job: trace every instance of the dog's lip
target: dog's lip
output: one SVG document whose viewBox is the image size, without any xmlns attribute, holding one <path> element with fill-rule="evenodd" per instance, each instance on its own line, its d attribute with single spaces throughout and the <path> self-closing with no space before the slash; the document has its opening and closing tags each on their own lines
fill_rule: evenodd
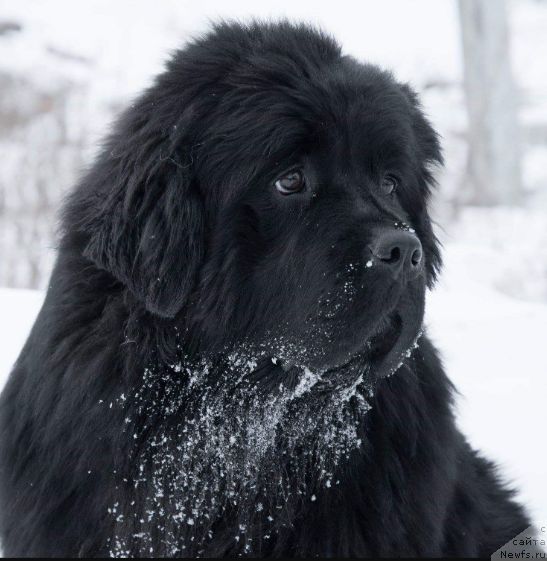
<svg viewBox="0 0 547 561">
<path fill-rule="evenodd" d="M 388 326 L 373 337 L 369 342 L 370 354 L 370 359 L 374 367 L 376 367 L 382 363 L 394 349 L 401 336 L 403 329 L 403 321 L 400 314 L 396 312 L 388 316 Z"/>
<path fill-rule="evenodd" d="M 363 347 L 346 361 L 328 368 L 327 372 L 347 367 L 353 364 L 368 364 L 376 378 L 382 378 L 387 377 L 394 373 L 400 366 L 421 335 L 422 319 L 419 313 L 415 314 L 395 310 L 389 313 L 384 317 L 375 334 L 367 340 Z"/>
<path fill-rule="evenodd" d="M 381 378 L 388 377 L 398 370 L 417 342 L 421 334 L 422 322 L 422 318 L 420 314 L 404 314 L 397 311 L 390 314 L 388 327 L 378 334 L 369 341 L 371 366 L 377 377 Z"/>
</svg>

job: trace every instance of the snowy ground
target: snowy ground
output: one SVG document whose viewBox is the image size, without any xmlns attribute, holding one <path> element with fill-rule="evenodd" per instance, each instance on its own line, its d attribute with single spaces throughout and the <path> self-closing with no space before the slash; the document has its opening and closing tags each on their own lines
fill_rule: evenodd
<svg viewBox="0 0 547 561">
<path fill-rule="evenodd" d="M 428 332 L 441 351 L 448 373 L 462 395 L 459 401 L 459 416 L 460 426 L 473 445 L 501 465 L 503 475 L 523 492 L 521 496 L 537 523 L 547 524 L 547 450 L 546 446 L 547 414 L 547 389 L 545 359 L 547 324 L 547 305 L 510 298 L 492 288 L 476 274 L 477 266 L 496 268 L 505 265 L 506 255 L 479 246 L 456 244 L 446 247 L 446 266 L 440 285 L 429 297 L 427 312 Z"/>
<path fill-rule="evenodd" d="M 27 290 L 16 290 L 0 288 L 0 387 L 3 387 L 10 370 L 18 355 L 27 337 L 43 301 L 43 293 Z"/>
<path fill-rule="evenodd" d="M 503 474 L 521 490 L 521 497 L 538 523 L 547 524 L 547 491 L 545 433 L 547 425 L 547 385 L 545 381 L 545 335 L 547 327 L 547 305 L 508 297 L 491 286 L 492 276 L 477 274 L 477 266 L 494 271 L 504 267 L 506 259 L 503 254 L 481 245 L 448 244 L 446 250 L 446 266 L 442 281 L 436 291 L 430 295 L 427 314 L 428 331 L 441 349 L 449 373 L 462 395 L 459 401 L 460 425 L 473 444 L 501 464 Z M 36 292 L 0 289 L 0 308 L 4 319 L 0 323 L 0 386 L 4 381 L 41 305 L 42 295 Z"/>
</svg>

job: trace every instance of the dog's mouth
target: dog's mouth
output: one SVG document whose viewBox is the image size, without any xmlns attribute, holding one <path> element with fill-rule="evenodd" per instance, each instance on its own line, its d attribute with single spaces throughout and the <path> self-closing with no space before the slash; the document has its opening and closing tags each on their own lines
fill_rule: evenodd
<svg viewBox="0 0 547 561">
<path fill-rule="evenodd" d="M 394 349 L 403 331 L 403 322 L 399 313 L 393 313 L 388 319 L 388 325 L 386 329 L 382 329 L 381 332 L 374 336 L 370 342 L 370 353 L 372 364 L 376 366 L 383 362 Z"/>
<path fill-rule="evenodd" d="M 404 314 L 400 312 L 393 312 L 387 318 L 387 326 L 381 329 L 369 342 L 369 359 L 373 370 L 378 377 L 384 377 L 389 376 L 395 372 L 402 364 L 404 360 L 415 345 L 421 334 L 422 319 L 421 314 Z"/>
</svg>

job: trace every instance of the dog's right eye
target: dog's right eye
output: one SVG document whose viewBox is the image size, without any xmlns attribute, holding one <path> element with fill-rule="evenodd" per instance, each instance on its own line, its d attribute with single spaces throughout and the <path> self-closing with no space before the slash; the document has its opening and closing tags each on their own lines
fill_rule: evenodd
<svg viewBox="0 0 547 561">
<path fill-rule="evenodd" d="M 295 170 L 286 174 L 280 178 L 275 182 L 275 187 L 281 194 L 286 195 L 294 194 L 300 192 L 304 188 L 305 182 L 303 173 L 299 170 Z"/>
</svg>

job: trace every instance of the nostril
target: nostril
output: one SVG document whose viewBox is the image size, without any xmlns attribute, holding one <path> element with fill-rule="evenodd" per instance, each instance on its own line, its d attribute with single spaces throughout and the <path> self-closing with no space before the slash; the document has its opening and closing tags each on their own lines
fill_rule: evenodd
<svg viewBox="0 0 547 561">
<path fill-rule="evenodd" d="M 421 249 L 417 249 L 413 252 L 411 260 L 413 266 L 417 266 L 421 264 L 422 258 L 422 251 Z"/>
<path fill-rule="evenodd" d="M 398 262 L 401 258 L 401 251 L 399 247 L 394 247 L 389 254 L 389 257 L 383 256 L 385 257 L 380 257 L 381 260 L 389 264 L 393 264 Z"/>
</svg>

